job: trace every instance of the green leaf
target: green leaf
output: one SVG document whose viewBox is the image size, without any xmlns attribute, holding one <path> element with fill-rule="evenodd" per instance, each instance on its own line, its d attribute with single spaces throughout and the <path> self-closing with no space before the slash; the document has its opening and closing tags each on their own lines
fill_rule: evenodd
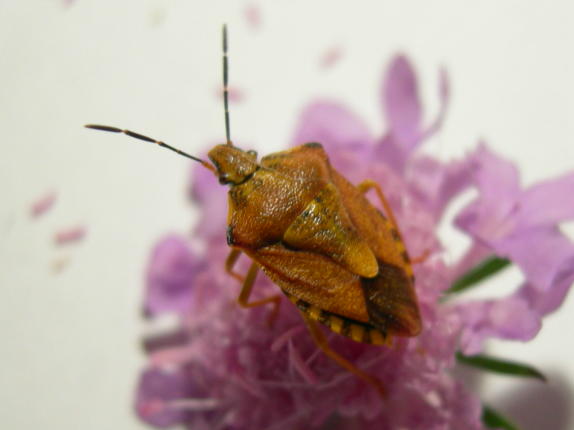
<svg viewBox="0 0 574 430">
<path fill-rule="evenodd" d="M 517 426 L 510 422 L 496 411 L 488 406 L 485 405 L 483 408 L 482 420 L 485 425 L 490 428 L 502 429 L 507 430 L 519 430 Z"/>
<path fill-rule="evenodd" d="M 448 293 L 458 293 L 474 286 L 489 277 L 507 267 L 511 264 L 511 261 L 507 259 L 494 256 L 485 260 L 475 267 L 470 270 L 455 281 L 447 292 Z"/>
<path fill-rule="evenodd" d="M 456 356 L 458 362 L 470 366 L 496 373 L 515 376 L 528 377 L 536 378 L 546 382 L 546 377 L 539 371 L 532 366 L 516 362 L 499 359 L 482 355 L 466 356 L 457 351 Z"/>
</svg>

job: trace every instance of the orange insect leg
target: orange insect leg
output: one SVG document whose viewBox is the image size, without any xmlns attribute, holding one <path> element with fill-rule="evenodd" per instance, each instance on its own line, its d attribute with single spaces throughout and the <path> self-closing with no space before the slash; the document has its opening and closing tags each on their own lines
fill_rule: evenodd
<svg viewBox="0 0 574 430">
<path fill-rule="evenodd" d="M 233 267 L 237 261 L 239 256 L 240 256 L 241 252 L 239 249 L 232 249 L 226 259 L 225 264 L 225 269 L 227 273 L 236 279 L 240 282 L 244 282 L 244 277 L 238 273 L 233 271 Z"/>
<path fill-rule="evenodd" d="M 386 214 L 389 219 L 395 228 L 401 238 L 402 238 L 399 227 L 391 207 L 386 198 L 379 184 L 372 180 L 366 180 L 357 185 L 357 187 L 363 194 L 367 192 L 372 188 L 374 188 L 376 193 L 382 204 L 384 208 Z M 411 264 L 419 264 L 424 262 L 431 254 L 430 250 L 426 250 L 422 255 L 415 257 L 411 259 Z"/>
<path fill-rule="evenodd" d="M 373 386 L 384 400 L 386 397 L 386 392 L 382 383 L 376 378 L 362 371 L 335 351 L 331 349 L 324 334 L 319 327 L 316 322 L 303 313 L 301 313 L 312 337 L 316 344 L 323 352 L 326 355 L 342 367 L 349 371 Z"/>
<path fill-rule="evenodd" d="M 399 234 L 400 236 L 400 230 L 398 226 L 397 222 L 391 207 L 386 198 L 379 184 L 372 180 L 366 180 L 357 185 L 360 192 L 364 194 L 374 187 L 376 193 L 382 204 L 384 208 L 386 214 L 389 219 Z"/>
<path fill-rule="evenodd" d="M 225 263 L 225 271 L 243 283 L 240 293 L 237 300 L 238 304 L 242 307 L 247 308 L 251 308 L 271 303 L 274 305 L 269 315 L 267 322 L 269 326 L 273 325 L 278 315 L 281 300 L 281 296 L 277 294 L 269 297 L 251 302 L 249 300 L 259 268 L 256 263 L 252 263 L 245 278 L 236 272 L 233 271 L 233 267 L 242 251 L 235 249 L 233 249 L 228 256 Z"/>
<path fill-rule="evenodd" d="M 425 262 L 428 258 L 430 256 L 431 252 L 429 249 L 426 249 L 423 253 L 422 255 L 415 257 L 411 259 L 411 264 L 419 264 Z"/>
</svg>

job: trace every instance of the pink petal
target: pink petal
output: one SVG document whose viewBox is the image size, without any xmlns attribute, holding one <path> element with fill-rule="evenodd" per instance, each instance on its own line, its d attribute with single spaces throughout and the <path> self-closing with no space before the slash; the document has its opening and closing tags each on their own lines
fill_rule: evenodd
<svg viewBox="0 0 574 430">
<path fill-rule="evenodd" d="M 228 101 L 231 103 L 239 103 L 245 101 L 245 92 L 241 89 L 237 87 L 229 86 L 228 89 Z M 217 87 L 214 92 L 217 97 L 223 100 L 223 91 L 221 87 Z"/>
<path fill-rule="evenodd" d="M 320 63 L 321 68 L 325 69 L 332 68 L 335 64 L 339 62 L 343 54 L 343 48 L 339 45 L 335 45 L 330 48 L 321 56 Z"/>
<path fill-rule="evenodd" d="M 443 163 L 430 157 L 423 156 L 415 159 L 410 162 L 409 169 L 406 173 L 413 192 L 425 205 L 437 221 L 442 215 L 444 210 L 451 201 L 458 195 L 471 186 L 474 175 L 474 164 L 471 159 Z"/>
<path fill-rule="evenodd" d="M 214 192 L 222 188 L 213 172 L 202 166 L 197 163 L 192 163 L 191 166 L 190 185 L 189 192 L 190 198 L 200 204 L 202 204 L 210 200 L 213 196 Z M 208 157 L 204 156 L 201 158 L 205 159 Z"/>
<path fill-rule="evenodd" d="M 298 350 L 293 346 L 293 342 L 289 341 L 288 344 L 290 361 L 293 366 L 306 382 L 313 385 L 318 383 L 318 378 L 309 367 L 302 358 Z"/>
<path fill-rule="evenodd" d="M 461 339 L 461 348 L 463 353 L 470 355 L 481 353 L 485 339 L 493 337 L 503 339 L 527 341 L 535 337 L 541 327 L 541 319 L 539 314 L 530 307 L 527 301 L 519 297 L 509 297 L 505 299 L 467 303 L 457 306 L 464 324 L 464 330 Z"/>
<path fill-rule="evenodd" d="M 570 261 L 574 256 L 574 244 L 563 235 L 558 229 L 551 227 L 533 229 L 506 237 L 491 244 L 497 254 L 509 258 L 520 267 L 534 287 L 544 291 L 549 291 L 553 285 L 553 280 L 564 261 Z"/>
<path fill-rule="evenodd" d="M 513 339 L 525 341 L 532 339 L 537 334 L 541 327 L 541 321 L 536 312 L 533 312 L 527 302 L 514 297 L 506 299 L 498 300 L 494 302 L 490 310 L 489 317 L 489 322 L 492 326 L 492 330 L 496 332 L 499 337 L 506 339 Z"/>
<path fill-rule="evenodd" d="M 283 348 L 290 340 L 293 337 L 300 332 L 304 330 L 305 327 L 302 325 L 298 325 L 287 330 L 281 335 L 276 338 L 271 345 L 269 349 L 273 352 L 276 352 Z"/>
<path fill-rule="evenodd" d="M 456 381 L 452 381 L 453 385 L 455 385 L 455 389 L 450 389 L 444 395 L 448 400 L 450 413 L 449 422 L 449 426 L 453 429 L 483 430 L 481 416 L 483 411 L 483 407 L 479 399 L 475 394 L 468 390 L 462 382 Z"/>
<path fill-rule="evenodd" d="M 410 156 L 411 152 L 405 149 L 405 148 L 391 132 L 390 132 L 377 141 L 375 152 L 377 158 L 382 160 L 396 172 L 402 174 L 404 171 Z"/>
<path fill-rule="evenodd" d="M 476 172 L 475 179 L 481 195 L 484 199 L 484 203 L 494 206 L 498 203 L 510 200 L 514 200 L 520 192 L 520 181 L 518 169 L 514 164 L 491 151 L 485 143 L 480 143 L 478 148 L 471 157 L 476 165 Z"/>
<path fill-rule="evenodd" d="M 574 282 L 574 256 L 564 260 L 557 270 L 552 282 L 552 288 L 547 291 L 542 291 L 529 283 L 525 283 L 516 293 L 516 296 L 526 300 L 529 304 L 529 306 L 541 315 L 544 316 L 557 310 L 563 303 Z"/>
<path fill-rule="evenodd" d="M 439 86 L 438 90 L 439 100 L 439 111 L 433 123 L 427 127 L 427 129 L 422 132 L 418 140 L 423 141 L 429 138 L 440 130 L 445 119 L 450 97 L 450 85 L 447 71 L 442 67 L 439 72 Z"/>
<path fill-rule="evenodd" d="M 30 215 L 35 218 L 48 212 L 53 206 L 57 198 L 57 192 L 51 191 L 38 199 L 30 205 Z"/>
<path fill-rule="evenodd" d="M 407 58 L 403 55 L 398 55 L 392 61 L 389 67 L 386 78 L 384 82 L 382 98 L 384 103 L 385 114 L 388 120 L 391 133 L 396 137 L 399 144 L 403 145 L 406 149 L 412 146 L 419 139 L 421 127 L 422 113 L 418 92 L 417 80 L 414 70 Z"/>
<path fill-rule="evenodd" d="M 475 241 L 458 261 L 451 269 L 450 279 L 454 281 L 455 280 L 469 271 L 485 260 L 493 255 L 493 249 L 479 242 Z"/>
<path fill-rule="evenodd" d="M 154 352 L 149 355 L 150 367 L 156 367 L 160 368 L 167 367 L 180 367 L 190 360 L 193 354 L 193 349 L 186 345 L 187 346 L 181 346 L 162 349 Z"/>
<path fill-rule="evenodd" d="M 383 96 L 389 129 L 385 136 L 378 140 L 377 151 L 378 155 L 397 172 L 402 173 L 414 149 L 424 141 L 439 131 L 445 119 L 450 94 L 448 76 L 445 70 L 441 69 L 439 75 L 439 86 L 438 91 L 440 107 L 435 120 L 426 129 L 422 129 L 422 110 L 419 101 L 415 74 L 406 58 L 399 56 L 391 63 L 384 86 Z"/>
<path fill-rule="evenodd" d="M 86 236 L 87 232 L 86 227 L 82 226 L 74 226 L 76 227 L 67 228 L 59 231 L 54 235 L 54 240 L 57 245 L 62 245 L 81 241 Z"/>
<path fill-rule="evenodd" d="M 249 26 L 253 29 L 260 29 L 262 21 L 261 16 L 261 11 L 259 6 L 255 4 L 250 4 L 245 8 L 244 13 L 245 19 Z"/>
<path fill-rule="evenodd" d="M 169 372 L 156 369 L 148 369 L 141 375 L 138 388 L 136 402 L 136 411 L 142 420 L 152 425 L 163 428 L 183 422 L 187 415 L 186 412 L 178 408 L 169 407 L 169 402 L 187 397 L 191 397 L 194 393 L 193 387 L 183 371 Z"/>
<path fill-rule="evenodd" d="M 357 149 L 371 143 L 372 137 L 367 127 L 363 121 L 349 111 L 344 107 L 332 102 L 323 101 L 314 103 L 305 108 L 300 117 L 296 131 L 291 141 L 293 145 L 299 145 L 310 142 L 318 142 L 332 150 L 338 147 L 343 147 L 349 149 Z"/>
<path fill-rule="evenodd" d="M 520 189 L 518 171 L 513 164 L 491 152 L 485 145 L 481 145 L 472 156 L 475 172 L 473 180 L 479 191 L 479 197 L 460 212 L 454 223 L 459 227 L 484 241 L 490 242 L 506 235 L 514 229 L 515 219 L 511 215 L 516 206 L 516 201 L 520 194 Z"/>
<path fill-rule="evenodd" d="M 219 237 L 225 236 L 225 230 L 227 215 L 227 191 L 218 181 L 218 180 L 212 172 L 195 162 L 192 167 L 190 191 L 189 193 L 192 200 L 202 206 L 200 214 L 201 218 L 197 225 L 195 232 L 198 236 L 204 238 L 216 236 Z"/>
<path fill-rule="evenodd" d="M 195 256 L 190 249 L 186 240 L 176 235 L 172 235 L 164 238 L 156 245 L 152 252 L 147 271 L 147 286 L 145 300 L 145 310 L 148 315 L 153 316 L 159 313 L 168 312 L 181 312 L 189 308 L 191 301 L 192 286 L 193 280 L 198 270 L 198 266 Z"/>
<path fill-rule="evenodd" d="M 546 181 L 533 186 L 523 193 L 519 201 L 520 218 L 518 228 L 528 228 L 537 226 L 548 225 L 568 220 L 574 219 L 574 198 L 571 197 L 574 190 L 574 174 L 570 173 L 559 178 Z"/>
</svg>

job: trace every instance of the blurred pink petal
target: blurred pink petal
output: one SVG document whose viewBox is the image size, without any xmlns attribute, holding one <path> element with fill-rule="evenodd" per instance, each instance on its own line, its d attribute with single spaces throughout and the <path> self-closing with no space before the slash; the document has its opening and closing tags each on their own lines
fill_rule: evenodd
<svg viewBox="0 0 574 430">
<path fill-rule="evenodd" d="M 145 300 L 145 312 L 150 316 L 154 316 L 160 313 L 169 312 L 183 312 L 189 308 L 192 296 L 192 286 L 198 263 L 187 242 L 178 236 L 172 235 L 166 237 L 156 245 L 152 252 L 147 274 L 147 286 Z"/>
<path fill-rule="evenodd" d="M 514 294 L 518 297 L 525 299 L 533 310 L 539 313 L 541 317 L 556 311 L 563 303 L 567 294 L 574 282 L 574 258 L 571 257 L 564 260 L 555 272 L 555 276 L 552 280 L 552 288 L 548 291 L 543 291 L 529 283 L 526 283 Z"/>
<path fill-rule="evenodd" d="M 340 61 L 343 55 L 343 50 L 340 45 L 336 45 L 331 47 L 321 56 L 320 60 L 320 64 L 321 68 L 326 69 L 332 68 L 334 66 Z"/>
<path fill-rule="evenodd" d="M 389 123 L 390 132 L 402 146 L 403 144 L 407 149 L 413 146 L 421 134 L 422 124 L 422 112 L 418 92 L 417 80 L 412 66 L 407 58 L 403 55 L 398 55 L 392 60 L 383 88 L 383 96 L 385 113 Z"/>
<path fill-rule="evenodd" d="M 231 103 L 242 103 L 245 99 L 245 92 L 241 89 L 237 87 L 229 86 L 228 89 L 228 101 Z M 223 99 L 223 92 L 221 87 L 217 87 L 214 92 L 217 97 Z"/>
<path fill-rule="evenodd" d="M 31 204 L 30 209 L 30 215 L 35 218 L 39 217 L 49 211 L 53 206 L 57 199 L 57 195 L 55 191 L 51 191 L 38 199 Z"/>
<path fill-rule="evenodd" d="M 191 167 L 191 176 L 189 192 L 191 200 L 203 208 L 200 213 L 200 219 L 195 228 L 195 234 L 199 237 L 210 237 L 218 234 L 224 238 L 226 232 L 225 227 L 225 223 L 227 216 L 227 195 L 224 188 L 219 183 L 213 172 L 194 162 Z"/>
<path fill-rule="evenodd" d="M 244 10 L 244 15 L 247 23 L 252 29 L 257 30 L 261 27 L 262 21 L 261 15 L 261 11 L 260 7 L 256 4 L 252 3 L 247 6 Z"/>
<path fill-rule="evenodd" d="M 532 283 L 534 287 L 544 291 L 549 291 L 553 286 L 553 281 L 560 266 L 566 261 L 571 261 L 574 257 L 574 246 L 555 226 L 545 228 L 534 228 L 521 233 L 516 233 L 492 243 L 494 250 L 501 256 L 510 258 L 514 262 L 522 269 L 528 281 Z M 571 270 L 574 272 L 574 266 Z"/>
<path fill-rule="evenodd" d="M 440 70 L 438 83 L 439 111 L 434 121 L 425 128 L 422 123 L 422 110 L 419 98 L 417 81 L 415 73 L 408 59 L 403 55 L 397 55 L 391 62 L 383 83 L 382 92 L 382 102 L 389 129 L 386 134 L 379 139 L 377 150 L 378 156 L 386 160 L 389 165 L 398 172 L 402 172 L 410 159 L 413 151 L 423 142 L 431 137 L 440 130 L 445 118 L 450 95 L 450 89 L 447 72 L 443 69 Z"/>
<path fill-rule="evenodd" d="M 364 162 L 368 161 L 374 149 L 374 138 L 366 124 L 358 117 L 345 107 L 331 101 L 318 101 L 306 107 L 301 114 L 295 133 L 291 140 L 291 146 L 312 142 L 320 142 L 329 152 L 331 163 L 338 169 L 345 167 L 362 171 Z"/>
<path fill-rule="evenodd" d="M 67 228 L 56 232 L 54 236 L 54 240 L 57 245 L 63 245 L 78 242 L 84 239 L 87 233 L 87 230 L 85 226 L 74 226 L 76 227 Z"/>
<path fill-rule="evenodd" d="M 492 249 L 486 245 L 476 241 L 475 240 L 458 260 L 450 269 L 450 279 L 453 281 L 462 276 L 470 270 L 474 268 L 487 259 L 492 256 Z"/>
<path fill-rule="evenodd" d="M 424 130 L 419 139 L 419 142 L 423 141 L 431 137 L 440 130 L 445 119 L 450 99 L 450 85 L 448 73 L 443 67 L 439 71 L 438 93 L 439 99 L 439 111 L 434 121 Z"/>
<path fill-rule="evenodd" d="M 306 382 L 313 385 L 318 383 L 318 378 L 311 369 L 304 361 L 299 353 L 293 344 L 293 342 L 289 341 L 288 346 L 289 356 L 292 364 L 297 371 Z"/>
<path fill-rule="evenodd" d="M 517 168 L 509 162 L 495 155 L 482 144 L 472 156 L 474 163 L 473 181 L 479 192 L 479 197 L 464 208 L 456 217 L 455 224 L 463 230 L 467 231 L 477 238 L 492 240 L 505 235 L 512 230 L 515 220 L 511 215 L 515 205 L 515 201 L 520 188 Z"/>
<path fill-rule="evenodd" d="M 479 198 L 462 210 L 455 220 L 456 225 L 478 238 L 491 240 L 505 235 L 513 229 L 517 219 L 511 215 L 516 206 L 516 199 L 520 191 L 519 175 L 516 166 L 492 152 L 482 143 L 471 157 L 474 165 L 473 172 L 473 181 L 479 192 Z"/>
<path fill-rule="evenodd" d="M 528 341 L 535 337 L 541 329 L 543 317 L 557 309 L 563 301 L 574 280 L 574 273 L 572 269 L 574 259 L 569 261 L 562 272 L 553 282 L 553 287 L 551 291 L 543 292 L 528 283 L 524 283 L 518 290 L 507 298 L 487 301 L 475 301 L 456 306 L 465 327 L 461 337 L 461 349 L 464 354 L 471 355 L 479 353 L 483 350 L 485 341 L 489 338 L 497 338 L 511 340 Z"/>
<path fill-rule="evenodd" d="M 448 204 L 456 197 L 472 185 L 473 173 L 473 163 L 468 159 L 446 163 L 437 160 L 426 156 L 422 156 L 414 159 L 409 163 L 409 167 L 405 173 L 410 183 L 411 190 L 424 205 L 429 212 L 438 220 L 442 215 Z"/>
<path fill-rule="evenodd" d="M 188 414 L 184 409 L 171 406 L 169 402 L 188 397 L 194 394 L 193 386 L 191 381 L 187 379 L 183 371 L 166 371 L 154 369 L 150 369 L 145 371 L 141 376 L 139 389 L 137 395 L 135 408 L 139 416 L 147 423 L 161 428 L 165 428 L 179 423 L 183 423 Z"/>
<path fill-rule="evenodd" d="M 535 185 L 524 191 L 518 203 L 520 214 L 520 221 L 517 225 L 517 229 L 528 228 L 540 225 L 548 225 L 555 224 L 560 222 L 574 219 L 574 200 L 571 196 L 574 189 L 574 174 L 568 174 L 558 178 L 545 181 Z"/>
<path fill-rule="evenodd" d="M 152 368 L 163 368 L 178 367 L 188 362 L 192 358 L 193 350 L 187 346 L 180 347 L 176 347 L 161 349 L 156 352 L 150 354 L 149 363 Z"/>
<path fill-rule="evenodd" d="M 299 145 L 310 142 L 319 142 L 327 148 L 345 148 L 349 150 L 353 148 L 369 146 L 373 144 L 373 137 L 365 123 L 359 118 L 344 107 L 336 103 L 328 101 L 319 101 L 308 106 L 302 113 L 295 134 L 291 140 L 292 145 Z"/>
<path fill-rule="evenodd" d="M 535 337 L 541 327 L 541 321 L 540 314 L 533 310 L 526 300 L 519 297 L 510 297 L 503 299 L 473 302 L 457 306 L 465 327 L 461 339 L 461 349 L 464 354 L 471 355 L 480 353 L 483 349 L 483 343 L 487 338 L 494 337 L 510 340 L 528 341 Z"/>
</svg>

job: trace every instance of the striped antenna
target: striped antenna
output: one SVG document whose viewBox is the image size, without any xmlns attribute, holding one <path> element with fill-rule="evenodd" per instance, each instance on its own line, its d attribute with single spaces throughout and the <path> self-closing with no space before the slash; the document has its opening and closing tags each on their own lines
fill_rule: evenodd
<svg viewBox="0 0 574 430">
<path fill-rule="evenodd" d="M 228 97 L 228 50 L 227 27 L 224 23 L 222 36 L 223 42 L 223 98 L 224 102 L 225 120 L 226 138 L 228 146 L 232 144 L 230 137 L 230 122 L 229 118 Z"/>
<path fill-rule="evenodd" d="M 84 126 L 87 128 L 103 131 L 117 133 L 122 133 L 127 135 L 133 138 L 152 143 L 156 144 L 162 147 L 166 148 L 179 154 L 183 156 L 191 159 L 200 163 L 205 167 L 212 171 L 212 172 L 217 173 L 215 167 L 203 160 L 187 153 L 166 143 L 132 131 L 115 127 L 103 125 L 89 124 Z"/>
</svg>

